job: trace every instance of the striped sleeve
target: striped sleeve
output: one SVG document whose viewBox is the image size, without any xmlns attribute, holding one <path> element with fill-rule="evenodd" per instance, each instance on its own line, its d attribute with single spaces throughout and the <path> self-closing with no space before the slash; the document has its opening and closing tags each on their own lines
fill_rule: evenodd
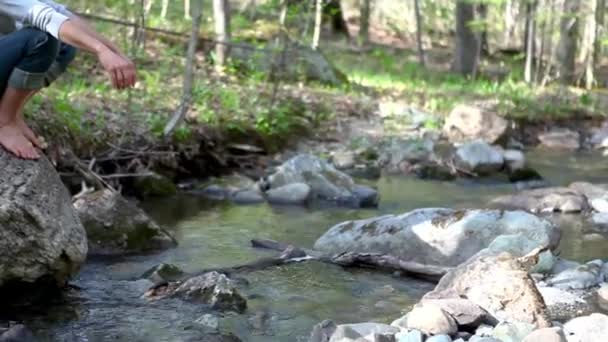
<svg viewBox="0 0 608 342">
<path fill-rule="evenodd" d="M 29 26 L 37 28 L 50 34 L 56 38 L 59 38 L 59 30 L 62 24 L 69 19 L 66 15 L 61 13 L 49 5 L 37 0 L 0 0 L 0 12 L 9 16 L 18 22 L 22 22 L 24 26 Z"/>
</svg>

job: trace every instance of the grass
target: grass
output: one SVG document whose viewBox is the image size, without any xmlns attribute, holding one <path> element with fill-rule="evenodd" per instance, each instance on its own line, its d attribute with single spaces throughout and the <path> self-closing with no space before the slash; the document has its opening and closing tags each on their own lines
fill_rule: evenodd
<svg viewBox="0 0 608 342">
<path fill-rule="evenodd" d="M 351 82 L 378 90 L 382 94 L 408 102 L 426 111 L 444 116 L 457 104 L 478 101 L 495 100 L 498 104 L 497 109 L 501 115 L 518 119 L 537 120 L 564 118 L 583 112 L 593 115 L 602 115 L 601 109 L 596 106 L 591 92 L 566 92 L 567 96 L 557 96 L 564 93 L 564 89 L 553 87 L 543 89 L 531 87 L 523 81 L 523 73 L 519 61 L 509 60 L 503 61 L 507 70 L 511 70 L 500 80 L 494 80 L 491 75 L 481 73 L 478 78 L 472 79 L 450 72 L 447 66 L 433 66 L 427 69 L 422 68 L 413 55 L 403 51 L 397 51 L 387 48 L 376 48 L 370 53 L 357 54 L 336 50 L 330 51 L 330 57 L 340 69 L 345 71 Z"/>
</svg>

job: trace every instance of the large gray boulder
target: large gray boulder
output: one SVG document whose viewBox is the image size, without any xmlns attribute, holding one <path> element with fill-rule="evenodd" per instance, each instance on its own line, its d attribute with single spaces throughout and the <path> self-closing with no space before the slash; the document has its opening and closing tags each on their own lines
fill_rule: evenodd
<svg viewBox="0 0 608 342">
<path fill-rule="evenodd" d="M 466 105 L 457 105 L 446 119 L 443 129 L 445 135 L 453 142 L 460 142 L 480 139 L 490 144 L 496 143 L 506 137 L 508 129 L 508 121 L 491 111 L 476 106 Z"/>
<path fill-rule="evenodd" d="M 338 170 L 332 165 L 327 162 L 309 154 L 301 154 L 287 161 L 278 168 L 276 172 L 269 176 L 261 182 L 260 188 L 273 195 L 275 189 L 280 189 L 284 190 L 286 186 L 292 186 L 297 183 L 301 187 L 303 183 L 310 188 L 309 195 L 311 199 L 318 199 L 335 202 L 340 205 L 355 207 L 373 207 L 377 206 L 379 198 L 378 193 L 374 190 L 365 186 L 357 185 L 351 177 L 344 173 Z M 298 200 L 302 202 L 305 200 L 299 195 Z"/>
<path fill-rule="evenodd" d="M 70 196 L 50 162 L 44 156 L 38 161 L 29 161 L 17 159 L 0 148 L 0 167 L 2 171 L 0 178 L 0 286 L 13 282 L 22 282 L 33 283 L 43 279 L 62 286 L 76 273 L 84 262 L 87 254 L 87 240 L 85 231 L 73 208 Z"/>
<path fill-rule="evenodd" d="M 104 190 L 84 195 L 75 201 L 74 205 L 87 232 L 88 237 L 90 254 L 99 255 L 110 255 L 157 250 L 171 247 L 175 244 L 174 239 L 134 203 L 127 200 L 118 193 L 110 190 Z"/>
<path fill-rule="evenodd" d="M 328 254 L 336 254 L 345 252 L 374 253 L 393 255 L 408 261 L 444 266 L 457 266 L 477 254 L 497 254 L 504 251 L 508 251 L 518 256 L 524 255 L 540 245 L 556 246 L 559 240 L 559 229 L 549 221 L 522 211 L 483 210 L 459 210 L 436 208 L 419 209 L 400 215 L 389 215 L 363 220 L 349 221 L 336 225 L 317 240 L 314 248 Z"/>
</svg>

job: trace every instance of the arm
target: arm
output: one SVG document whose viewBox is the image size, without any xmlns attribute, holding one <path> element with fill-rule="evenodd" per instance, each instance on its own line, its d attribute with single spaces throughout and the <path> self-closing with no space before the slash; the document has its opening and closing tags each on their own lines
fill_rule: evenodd
<svg viewBox="0 0 608 342">
<path fill-rule="evenodd" d="M 135 68 L 133 63 L 118 51 L 114 44 L 106 45 L 108 41 L 101 38 L 92 28 L 84 29 L 78 25 L 78 19 L 74 20 L 59 11 L 50 4 L 42 0 L 0 0 L 0 12 L 9 16 L 18 21 L 22 21 L 25 25 L 34 27 L 47 32 L 62 41 L 81 49 L 95 54 L 110 77 L 113 85 L 117 88 L 131 87 L 135 82 Z M 64 13 L 69 11 L 63 9 Z"/>
<path fill-rule="evenodd" d="M 103 67 L 108 73 L 114 86 L 119 89 L 130 87 L 134 85 L 136 80 L 135 65 L 127 58 L 112 44 L 109 46 L 104 43 L 104 39 L 100 39 L 98 34 L 88 30 L 84 29 L 78 24 L 78 20 L 69 19 L 63 22 L 59 28 L 58 35 L 61 41 L 83 50 L 88 51 L 96 55 Z"/>
</svg>

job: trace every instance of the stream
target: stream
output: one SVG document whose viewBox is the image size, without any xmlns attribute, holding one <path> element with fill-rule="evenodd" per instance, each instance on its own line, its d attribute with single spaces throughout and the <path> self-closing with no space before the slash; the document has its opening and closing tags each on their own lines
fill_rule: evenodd
<svg viewBox="0 0 608 342">
<path fill-rule="evenodd" d="M 267 205 L 243 206 L 214 202 L 186 195 L 144 202 L 143 206 L 153 218 L 174 232 L 180 243 L 179 247 L 157 254 L 105 259 L 90 259 L 73 283 L 81 289 L 71 291 L 64 299 L 44 307 L 15 313 L 15 320 L 22 320 L 45 341 L 206 341 L 200 338 L 205 328 L 195 320 L 209 312 L 199 306 L 178 300 L 166 300 L 148 303 L 140 297 L 149 284 L 136 280 L 144 271 L 160 263 L 174 263 L 190 273 L 205 268 L 241 264 L 272 254 L 249 247 L 251 238 L 268 238 L 309 248 L 331 226 L 346 220 L 371 217 L 389 213 L 400 213 L 423 207 L 480 208 L 497 195 L 515 192 L 514 185 L 502 183 L 463 181 L 449 183 L 425 181 L 403 177 L 385 177 L 371 183 L 379 189 L 381 200 L 379 210 L 355 210 L 327 207 L 314 208 L 274 207 Z M 249 304 L 246 314 L 218 314 L 221 332 L 232 332 L 244 341 L 307 341 L 313 325 L 325 319 L 331 319 L 338 323 L 372 321 L 389 323 L 399 317 L 434 286 L 429 283 L 365 270 L 345 270 L 337 266 L 312 262 L 307 262 L 246 274 L 238 281 Z M 574 181 L 608 182 L 608 165 L 605 158 L 596 153 L 551 153 L 545 151 L 527 153 L 529 163 L 553 185 L 566 185 Z M 561 257 L 582 261 L 608 256 L 608 243 L 600 239 L 588 240 L 581 238 L 585 223 L 580 216 L 563 216 L 558 219 L 563 230 Z"/>
</svg>

